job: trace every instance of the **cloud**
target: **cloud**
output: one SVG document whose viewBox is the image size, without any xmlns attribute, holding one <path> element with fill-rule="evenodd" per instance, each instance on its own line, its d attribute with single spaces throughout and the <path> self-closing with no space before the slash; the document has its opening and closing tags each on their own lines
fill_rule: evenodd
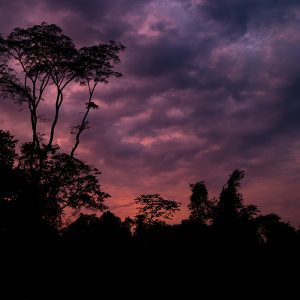
<svg viewBox="0 0 300 300">
<path fill-rule="evenodd" d="M 85 132 L 78 153 L 82 159 L 99 167 L 103 172 L 100 178 L 105 190 L 113 196 L 110 201 L 112 208 L 123 217 L 135 212 L 129 204 L 138 194 L 156 192 L 183 203 L 183 211 L 176 220 L 186 216 L 189 196 L 189 183 L 205 179 L 212 196 L 216 196 L 234 168 L 244 168 L 247 174 L 243 188 L 246 203 L 257 203 L 263 212 L 274 212 L 298 226 L 299 215 L 295 212 L 299 206 L 299 170 L 295 166 L 299 165 L 300 95 L 299 83 L 300 41 L 300 22 L 299 3 L 295 0 L 282 1 L 260 0 L 180 1 L 170 0 L 128 1 L 124 0 L 108 1 L 59 1 L 33 0 L 25 3 L 21 1 L 0 1 L 0 24 L 4 35 L 17 26 L 27 26 L 44 21 L 57 24 L 62 27 L 65 33 L 71 36 L 79 47 L 112 40 L 120 41 L 126 45 L 127 49 L 118 68 L 125 76 L 98 88 L 94 98 L 101 108 L 90 115 L 91 129 Z M 59 138 L 65 148 L 72 142 L 68 134 L 70 126 L 78 124 L 85 101 L 85 92 L 73 86 L 61 116 Z M 17 125 L 26 123 L 27 116 L 25 112 L 18 115 L 18 123 L 12 121 L 17 110 L 1 101 L 0 124 L 13 132 L 17 138 L 26 139 L 28 135 Z M 42 111 L 50 118 L 49 107 L 45 106 Z"/>
<path fill-rule="evenodd" d="M 222 26 L 224 31 L 231 37 L 236 38 L 244 34 L 253 27 L 258 30 L 262 27 L 271 27 L 278 26 L 278 24 L 288 24 L 294 21 L 296 21 L 300 6 L 297 0 L 280 1 L 264 0 L 246 0 L 242 1 L 236 0 L 221 0 L 219 1 L 203 1 L 198 7 L 199 11 L 205 14 L 210 19 Z"/>
</svg>

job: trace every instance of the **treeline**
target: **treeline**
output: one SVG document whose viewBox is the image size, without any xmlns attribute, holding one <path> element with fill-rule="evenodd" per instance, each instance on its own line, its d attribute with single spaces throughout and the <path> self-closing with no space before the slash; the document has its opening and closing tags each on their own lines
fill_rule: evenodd
<svg viewBox="0 0 300 300">
<path fill-rule="evenodd" d="M 99 170 L 88 165 L 76 157 L 82 134 L 89 127 L 88 116 L 100 107 L 93 100 L 94 92 L 99 85 L 108 83 L 111 78 L 123 76 L 113 68 L 120 62 L 119 55 L 125 48 L 122 44 L 112 42 L 77 49 L 71 39 L 56 25 L 43 23 L 29 28 L 16 28 L 6 37 L 0 36 L 0 92 L 1 100 L 13 101 L 28 112 L 32 139 L 16 148 L 18 142 L 10 132 L 0 130 L 0 267 L 2 278 L 0 282 L 0 299 L 109 299 L 113 298 L 166 299 L 200 299 L 208 296 L 212 298 L 221 292 L 223 298 L 237 294 L 238 298 L 262 295 L 258 290 L 264 288 L 270 299 L 270 292 L 276 292 L 284 286 L 284 298 L 291 299 L 288 294 L 296 285 L 299 262 L 299 232 L 275 214 L 261 215 L 255 205 L 245 205 L 239 188 L 245 172 L 237 169 L 231 174 L 218 199 L 209 199 L 206 184 L 202 181 L 191 184 L 191 196 L 189 205 L 190 217 L 179 224 L 171 225 L 166 223 L 180 208 L 180 203 L 157 194 L 141 195 L 134 200 L 138 208 L 136 216 L 122 220 L 111 212 L 107 205 L 110 195 L 103 190 L 99 182 Z M 77 84 L 86 90 L 86 99 L 82 99 L 82 118 L 71 129 L 69 140 L 74 143 L 63 153 L 55 142 L 62 108 L 68 95 L 68 87 Z M 47 122 L 41 117 L 41 107 L 45 101 L 53 113 Z"/>
<path fill-rule="evenodd" d="M 300 231 L 283 221 L 276 214 L 262 215 L 255 205 L 245 205 L 239 188 L 245 173 L 240 170 L 233 171 L 223 188 L 218 199 L 209 199 L 207 190 L 204 180 L 190 185 L 191 193 L 189 204 L 190 216 L 179 224 L 171 225 L 166 223 L 180 208 L 180 202 L 163 198 L 160 194 L 141 195 L 135 199 L 138 209 L 136 216 L 122 220 L 111 212 L 103 202 L 109 195 L 101 191 L 98 181 L 96 171 L 77 159 L 69 161 L 68 156 L 57 151 L 46 161 L 45 176 L 37 183 L 32 176 L 35 162 L 27 148 L 29 144 L 22 145 L 18 155 L 15 148 L 17 142 L 8 131 L 0 131 L 0 238 L 3 270 L 8 278 L 14 278 L 6 283 L 21 287 L 10 291 L 22 299 L 39 299 L 43 292 L 43 299 L 57 299 L 82 294 L 81 299 L 92 299 L 95 295 L 107 292 L 119 296 L 124 294 L 139 293 L 146 290 L 149 297 L 155 298 L 158 291 L 169 297 L 197 291 L 199 284 L 203 292 L 213 288 L 214 284 L 227 281 L 228 272 L 234 272 L 229 278 L 234 281 L 230 291 L 236 286 L 246 284 L 250 277 L 258 284 L 272 277 L 273 283 L 280 278 L 278 285 L 285 279 L 293 280 L 286 268 L 296 267 L 299 262 L 300 238 Z M 101 215 L 79 213 L 83 208 L 90 207 L 83 201 L 92 201 L 94 194 L 103 197 L 95 209 L 102 211 Z M 50 191 L 56 186 L 59 177 L 59 191 L 54 199 Z M 78 217 L 71 221 L 67 219 L 73 211 Z M 65 212 L 65 207 L 69 207 L 69 211 Z"/>
</svg>

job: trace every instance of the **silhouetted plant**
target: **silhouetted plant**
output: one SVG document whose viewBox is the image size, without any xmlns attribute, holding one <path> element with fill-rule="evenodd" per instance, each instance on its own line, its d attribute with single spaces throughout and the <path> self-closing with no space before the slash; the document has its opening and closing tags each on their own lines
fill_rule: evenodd
<svg viewBox="0 0 300 300">
<path fill-rule="evenodd" d="M 238 192 L 241 182 L 245 175 L 245 172 L 240 170 L 236 169 L 230 176 L 227 182 L 224 186 L 221 192 L 219 200 L 216 207 L 216 211 L 214 223 L 221 225 L 227 225 L 234 224 L 243 217 L 243 218 L 250 219 L 258 213 L 257 207 L 254 205 L 245 206 L 243 203 L 243 198 L 242 194 Z"/>
<path fill-rule="evenodd" d="M 227 182 L 224 186 L 220 194 L 220 197 L 215 209 L 213 224 L 217 232 L 218 239 L 233 247 L 240 246 L 246 248 L 257 247 L 259 240 L 259 235 L 256 221 L 255 221 L 259 211 L 255 205 L 244 205 L 243 201 L 243 197 L 241 193 L 239 193 L 239 189 L 241 182 L 245 175 L 244 171 L 236 169 L 230 176 Z"/>
<path fill-rule="evenodd" d="M 108 250 L 113 251 L 119 251 L 118 247 L 126 247 L 127 243 L 128 243 L 131 236 L 130 230 L 124 225 L 120 218 L 116 216 L 110 211 L 106 211 L 99 217 L 93 214 L 80 214 L 80 216 L 63 231 L 63 236 L 66 240 L 77 243 L 84 247 L 97 247 L 98 251 Z"/>
<path fill-rule="evenodd" d="M 25 178 L 18 168 L 17 159 L 18 161 L 18 156 L 15 149 L 17 141 L 14 137 L 9 131 L 4 131 L 0 130 L 0 198 L 4 201 L 8 202 L 16 199 L 17 194 L 20 192 L 21 185 L 24 183 Z"/>
<path fill-rule="evenodd" d="M 57 225 L 61 223 L 64 208 L 69 207 L 77 211 L 83 208 L 104 210 L 103 200 L 109 195 L 102 192 L 96 176 L 100 174 L 97 169 L 93 169 L 74 157 L 76 151 L 79 145 L 82 132 L 88 128 L 88 116 L 91 110 L 99 109 L 93 98 L 94 92 L 99 83 L 107 83 L 111 77 L 121 77 L 121 73 L 114 70 L 114 66 L 120 62 L 119 53 L 126 48 L 121 44 L 111 41 L 105 44 L 77 49 L 70 38 L 63 34 L 62 29 L 53 24 L 42 23 L 29 28 L 15 28 L 6 38 L 0 37 L 0 95 L 12 100 L 29 111 L 32 134 L 32 141 L 22 146 L 18 169 L 23 174 L 29 186 L 17 198 L 32 202 L 31 211 L 35 206 L 37 214 Z M 56 130 L 68 86 L 77 83 L 87 88 L 87 97 L 82 103 L 85 111 L 81 120 L 78 125 L 72 127 L 71 133 L 75 135 L 74 143 L 68 154 L 57 153 L 59 148 L 55 143 Z M 48 136 L 40 131 L 41 120 L 39 113 L 42 102 L 52 102 L 54 110 L 54 115 L 50 123 Z M 10 150 L 16 143 L 7 143 L 2 155 L 7 156 L 6 163 L 12 165 L 16 158 L 4 152 Z"/>
<path fill-rule="evenodd" d="M 104 200 L 110 196 L 102 190 L 97 178 L 100 173 L 97 168 L 92 168 L 83 162 L 76 158 L 70 159 L 69 154 L 58 153 L 58 147 L 53 148 L 47 159 L 44 163 L 44 170 L 37 186 L 32 179 L 33 173 L 32 169 L 38 172 L 35 167 L 38 163 L 39 157 L 35 152 L 32 157 L 32 145 L 26 143 L 22 145 L 20 155 L 16 154 L 15 149 L 16 141 L 9 132 L 0 131 L 0 148 L 1 152 L 0 157 L 0 196 L 3 201 L 10 202 L 9 206 L 14 206 L 25 218 L 33 218 L 37 220 L 43 220 L 56 227 L 59 227 L 63 225 L 64 214 L 65 208 L 69 208 L 69 213 L 78 213 L 82 209 L 103 211 L 107 208 L 104 204 Z"/>
<path fill-rule="evenodd" d="M 189 220 L 195 223 L 202 224 L 209 224 L 213 217 L 214 207 L 214 202 L 208 199 L 208 192 L 204 181 L 199 181 L 201 182 L 197 182 L 194 184 L 190 184 L 190 186 L 192 190 L 192 194 L 190 198 L 190 203 L 188 206 L 190 213 Z"/>
<path fill-rule="evenodd" d="M 13 135 L 9 134 L 11 133 L 7 131 L 0 130 L 0 170 L 4 168 L 8 168 L 12 170 L 14 162 L 17 156 L 15 149 L 17 141 L 18 140 L 15 140 Z"/>
<path fill-rule="evenodd" d="M 143 219 L 143 222 L 150 225 L 160 220 L 160 218 L 167 219 L 171 220 L 176 211 L 179 211 L 180 203 L 173 200 L 165 199 L 158 194 L 148 194 L 146 195 L 141 195 L 135 199 L 135 202 L 138 206 L 138 213 L 139 219 Z"/>
<path fill-rule="evenodd" d="M 60 113 L 65 97 L 66 89 L 70 84 L 77 82 L 87 87 L 88 93 L 87 99 L 83 101 L 85 112 L 79 124 L 73 127 L 72 132 L 75 136 L 75 141 L 68 157 L 73 158 L 80 141 L 81 134 L 88 126 L 87 118 L 90 111 L 99 107 L 92 101 L 95 89 L 99 83 L 107 83 L 110 77 L 120 77 L 121 73 L 114 71 L 114 65 L 120 61 L 118 54 L 125 49 L 124 45 L 115 42 L 77 49 L 70 38 L 63 34 L 61 28 L 53 24 L 43 23 L 26 29 L 18 28 L 11 32 L 6 39 L 0 38 L 1 59 L 0 76 L 0 91 L 2 95 L 12 99 L 29 110 L 32 133 L 32 152 L 37 154 L 39 159 L 38 164 L 39 174 L 43 173 L 44 163 L 52 149 Z M 43 101 L 50 101 L 46 93 L 50 86 L 55 95 L 53 105 L 55 112 L 49 128 L 50 132 L 47 141 L 45 134 L 39 132 L 39 108 Z M 17 63 L 20 68 L 11 68 Z"/>
<path fill-rule="evenodd" d="M 258 224 L 259 232 L 261 239 L 269 248 L 274 249 L 280 249 L 284 248 L 289 249 L 292 245 L 295 249 L 297 239 L 296 230 L 288 223 L 283 222 L 279 216 L 275 214 L 270 214 L 266 215 L 259 216 L 256 220 L 257 224 Z"/>
<path fill-rule="evenodd" d="M 256 205 L 244 205 L 242 194 L 238 191 L 245 172 L 237 169 L 231 174 L 220 194 L 219 201 L 209 200 L 206 186 L 203 180 L 190 185 L 192 192 L 189 206 L 191 216 L 180 224 L 168 226 L 165 220 L 171 220 L 180 207 L 180 203 L 164 198 L 158 194 L 141 195 L 134 200 L 139 211 L 133 220 L 128 217 L 123 221 L 108 210 L 101 215 L 87 214 L 90 210 L 98 212 L 106 210 L 104 200 L 110 196 L 103 192 L 97 178 L 100 172 L 75 157 L 75 152 L 79 145 L 82 132 L 88 128 L 87 119 L 90 111 L 99 108 L 93 100 L 95 88 L 100 83 L 107 83 L 112 76 L 121 77 L 120 73 L 114 71 L 114 65 L 119 62 L 119 54 L 125 47 L 113 42 L 77 50 L 70 38 L 64 35 L 59 27 L 43 23 L 27 29 L 17 28 L 5 39 L 0 36 L 0 93 L 29 109 L 32 132 L 32 141 L 21 145 L 19 155 L 15 149 L 17 142 L 9 132 L 0 130 L 0 237 L 2 254 L 1 269 L 5 275 L 21 293 L 20 299 L 38 299 L 37 286 L 42 285 L 45 297 L 52 291 L 51 298 L 77 298 L 78 287 L 82 287 L 84 299 L 95 298 L 99 293 L 99 284 L 102 292 L 110 280 L 114 286 L 121 284 L 128 289 L 138 290 L 139 298 L 146 291 L 157 295 L 158 286 L 165 290 L 167 295 L 178 296 L 176 282 L 183 286 L 185 297 L 187 291 L 193 290 L 198 293 L 206 288 L 211 294 L 213 287 L 228 284 L 231 293 L 254 270 L 255 276 L 251 276 L 251 285 L 257 287 L 252 281 L 261 275 L 263 284 L 266 277 L 287 276 L 288 272 L 279 270 L 280 263 L 294 267 L 299 260 L 300 232 L 274 214 L 260 215 Z M 84 103 L 85 112 L 79 124 L 72 129 L 75 140 L 68 153 L 59 153 L 59 146 L 55 144 L 55 132 L 66 90 L 74 82 L 87 87 L 88 95 Z M 49 101 L 46 97 L 48 87 L 57 94 L 54 100 L 54 116 L 50 125 L 48 138 L 39 132 L 39 109 L 42 101 Z M 78 218 L 67 226 L 64 220 L 66 210 L 70 213 L 79 214 Z M 32 285 L 31 293 L 18 288 L 24 280 L 26 287 Z M 13 61 L 18 62 L 19 66 L 13 70 Z M 19 281 L 15 279 L 19 273 L 24 274 Z M 132 225 L 135 225 L 135 235 L 131 235 Z M 34 277 L 30 277 L 28 269 L 33 270 Z M 9 271 L 13 271 L 13 277 L 7 276 Z M 228 270 L 234 271 L 228 276 Z M 95 276 L 95 269 L 100 271 Z M 69 288 L 76 285 L 76 289 Z"/>
</svg>

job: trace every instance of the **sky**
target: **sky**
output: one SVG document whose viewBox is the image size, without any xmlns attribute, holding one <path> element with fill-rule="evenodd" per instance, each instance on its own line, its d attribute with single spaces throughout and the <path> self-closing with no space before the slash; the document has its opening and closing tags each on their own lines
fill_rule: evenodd
<svg viewBox="0 0 300 300">
<path fill-rule="evenodd" d="M 4 37 L 16 27 L 29 27 L 42 22 L 53 23 L 61 27 L 66 35 L 70 36 L 78 47 L 88 46 L 113 40 L 124 44 L 128 48 L 121 55 L 121 62 L 116 69 L 124 75 L 98 87 L 94 100 L 100 107 L 99 111 L 92 112 L 89 119 L 91 128 L 85 132 L 77 154 L 80 158 L 101 170 L 100 182 L 104 190 L 113 196 L 106 202 L 113 212 L 122 218 L 136 213 L 131 203 L 140 194 L 159 193 L 164 197 L 182 202 L 182 211 L 175 216 L 175 222 L 187 217 L 187 206 L 191 194 L 189 184 L 204 180 L 208 188 L 210 197 L 217 197 L 231 172 L 236 168 L 244 170 L 246 175 L 241 188 L 245 204 L 256 204 L 263 214 L 276 213 L 295 226 L 300 225 L 300 8 L 299 0 L 123 0 L 27 0 L 0 0 L 0 32 Z M 85 93 L 79 88 L 74 87 L 69 90 L 59 123 L 60 129 L 56 140 L 64 149 L 70 145 L 69 128 L 79 120 L 84 107 Z M 24 110 L 20 111 L 12 102 L 1 99 L 0 104 L 0 129 L 9 130 L 21 141 L 30 140 L 29 114 Z"/>
</svg>

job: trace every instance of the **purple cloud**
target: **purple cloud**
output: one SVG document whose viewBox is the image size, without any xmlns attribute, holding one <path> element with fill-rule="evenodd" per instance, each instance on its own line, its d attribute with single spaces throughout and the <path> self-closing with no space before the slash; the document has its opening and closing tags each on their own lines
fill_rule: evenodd
<svg viewBox="0 0 300 300">
<path fill-rule="evenodd" d="M 80 158 L 93 164 L 103 171 L 101 178 L 104 189 L 112 195 L 109 205 L 122 217 L 134 213 L 131 203 L 138 194 L 156 192 L 181 201 L 185 206 L 189 200 L 189 183 L 205 179 L 212 196 L 217 196 L 229 173 L 236 168 L 243 168 L 247 175 L 244 184 L 245 202 L 258 204 L 263 213 L 275 212 L 295 225 L 299 225 L 299 162 L 300 98 L 299 48 L 300 10 L 298 1 L 243 1 L 233 0 L 211 1 L 153 1 L 130 1 L 126 0 L 106 1 L 37 1 L 1 1 L 0 22 L 2 34 L 8 34 L 15 26 L 24 27 L 45 21 L 61 26 L 66 34 L 70 35 L 78 46 L 89 45 L 102 41 L 115 40 L 125 44 L 127 49 L 118 68 L 125 76 L 121 79 L 115 79 L 97 90 L 95 100 L 101 109 L 90 116 L 91 129 L 85 132 L 79 151 Z M 84 102 L 82 89 L 72 88 L 60 122 L 60 140 L 65 148 L 70 141 L 67 136 L 70 126 L 77 124 Z M 18 123 L 14 122 L 18 108 L 1 99 L 0 125 L 4 129 L 10 129 L 21 141 L 28 138 L 26 131 L 21 131 L 28 117 L 24 110 L 17 115 Z M 187 209 L 183 206 L 183 212 L 177 216 L 177 220 L 187 215 Z M 43 111 L 45 118 L 51 117 L 45 105 Z"/>
</svg>

